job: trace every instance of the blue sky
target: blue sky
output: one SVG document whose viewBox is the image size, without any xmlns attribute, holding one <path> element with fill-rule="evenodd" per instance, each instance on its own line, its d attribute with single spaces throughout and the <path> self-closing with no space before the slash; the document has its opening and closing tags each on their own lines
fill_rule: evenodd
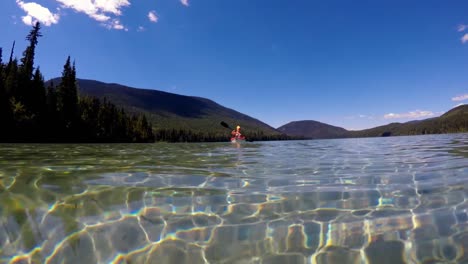
<svg viewBox="0 0 468 264">
<path fill-rule="evenodd" d="M 459 104 L 468 102 L 468 0 L 441 1 L 437 0 L 414 1 L 402 0 L 329 0 L 325 1 L 307 0 L 169 0 L 147 1 L 120 0 L 6 0 L 0 2 L 0 47 L 4 47 L 4 60 L 8 55 L 13 40 L 17 41 L 16 57 L 20 57 L 26 43 L 24 39 L 31 27 L 27 25 L 36 20 L 43 22 L 43 36 L 39 42 L 36 61 L 47 79 L 59 76 L 67 55 L 76 60 L 78 77 L 209 98 L 221 104 L 261 120 L 274 127 L 298 120 L 315 120 L 350 129 L 362 129 L 394 122 L 403 122 L 437 116 Z"/>
</svg>

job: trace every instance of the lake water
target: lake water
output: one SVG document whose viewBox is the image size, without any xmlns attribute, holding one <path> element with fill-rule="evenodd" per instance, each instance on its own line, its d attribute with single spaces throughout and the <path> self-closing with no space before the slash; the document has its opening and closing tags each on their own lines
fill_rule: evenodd
<svg viewBox="0 0 468 264">
<path fill-rule="evenodd" d="M 228 143 L 182 144 L 93 144 L 86 145 L 0 144 L 0 263 L 344 263 L 468 263 L 468 134 L 428 136 L 246 143 L 242 145 Z"/>
</svg>

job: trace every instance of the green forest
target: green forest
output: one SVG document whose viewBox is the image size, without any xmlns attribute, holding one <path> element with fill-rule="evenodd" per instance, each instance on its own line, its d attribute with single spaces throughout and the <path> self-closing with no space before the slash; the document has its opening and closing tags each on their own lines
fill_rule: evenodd
<svg viewBox="0 0 468 264">
<path fill-rule="evenodd" d="M 102 101 L 96 98 L 80 96 L 78 90 L 76 79 L 76 68 L 68 56 L 64 65 L 60 81 L 55 87 L 53 83 L 46 88 L 43 76 L 39 67 L 34 66 L 35 53 L 39 38 L 41 37 L 40 24 L 36 23 L 25 39 L 30 43 L 24 51 L 19 62 L 14 56 L 14 42 L 8 61 L 3 63 L 3 51 L 0 47 L 0 121 L 2 125 L 0 132 L 0 142 L 154 142 L 154 136 L 151 125 L 144 115 L 128 115 L 124 110 L 105 100 Z"/>
</svg>

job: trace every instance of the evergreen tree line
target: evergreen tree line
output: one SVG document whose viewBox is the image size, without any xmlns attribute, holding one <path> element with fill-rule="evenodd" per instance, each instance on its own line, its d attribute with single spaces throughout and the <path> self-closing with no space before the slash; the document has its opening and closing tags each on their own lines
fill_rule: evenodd
<svg viewBox="0 0 468 264">
<path fill-rule="evenodd" d="M 144 115 L 129 115 L 122 109 L 105 100 L 102 101 L 96 98 L 79 96 L 76 78 L 76 70 L 75 63 L 71 63 L 69 56 L 64 66 L 60 83 L 56 87 L 52 82 L 46 90 L 44 79 L 39 67 L 34 68 L 34 59 L 39 37 L 41 37 L 40 24 L 36 23 L 26 38 L 29 44 L 23 53 L 19 62 L 14 56 L 14 42 L 8 62 L 3 62 L 2 50 L 0 47 L 0 122 L 3 126 L 0 130 L 0 142 L 154 142 L 154 136 L 151 125 Z"/>
<path fill-rule="evenodd" d="M 155 137 L 158 141 L 171 142 L 224 142 L 230 140 L 230 133 L 208 132 L 195 132 L 190 130 L 182 129 L 157 129 L 155 132 Z M 249 141 L 262 141 L 283 140 L 300 139 L 287 136 L 283 134 L 281 135 L 278 134 L 274 135 L 266 135 L 261 131 L 250 131 L 244 134 Z"/>
</svg>

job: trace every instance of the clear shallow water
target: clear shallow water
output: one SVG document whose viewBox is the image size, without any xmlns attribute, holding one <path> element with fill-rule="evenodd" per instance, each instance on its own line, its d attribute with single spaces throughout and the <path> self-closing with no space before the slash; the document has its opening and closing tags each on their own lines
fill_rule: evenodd
<svg viewBox="0 0 468 264">
<path fill-rule="evenodd" d="M 468 263 L 468 134 L 431 136 L 248 143 L 239 146 L 229 143 L 187 144 L 8 145 L 0 145 L 0 263 L 318 263 Z"/>
</svg>

